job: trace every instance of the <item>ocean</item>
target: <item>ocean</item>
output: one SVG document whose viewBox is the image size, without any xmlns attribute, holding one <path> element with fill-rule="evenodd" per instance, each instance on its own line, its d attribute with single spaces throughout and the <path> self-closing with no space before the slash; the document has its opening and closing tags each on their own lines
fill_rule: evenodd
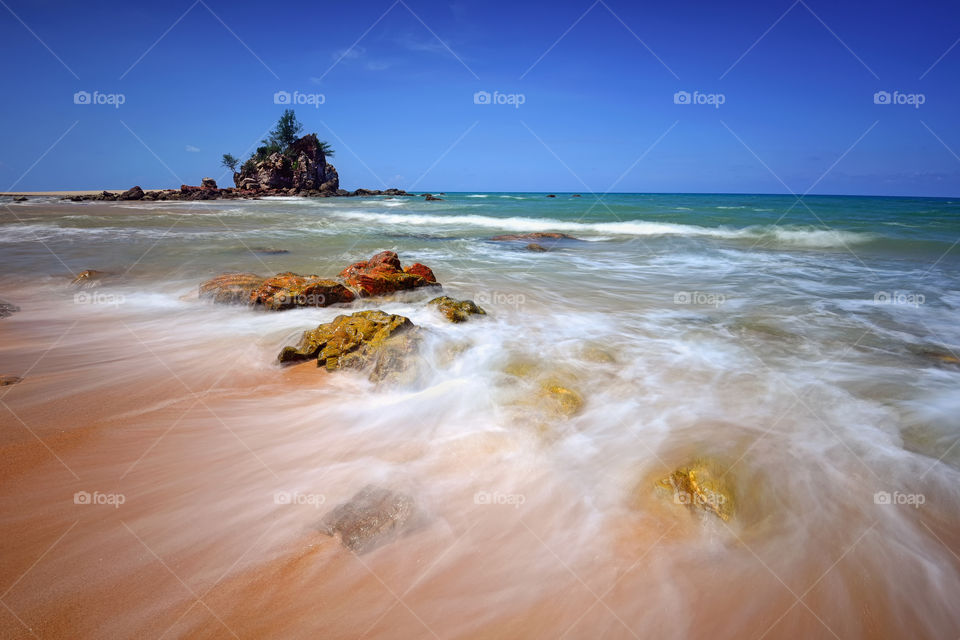
<svg viewBox="0 0 960 640">
<path fill-rule="evenodd" d="M 322 637 L 958 637 L 960 628 L 960 287 L 960 199 L 706 194 L 435 193 L 443 201 L 396 197 L 132 203 L 66 202 L 36 196 L 0 210 L 0 299 L 21 309 L 0 322 L 0 373 L 24 379 L 0 390 L 3 460 L 0 584 L 13 586 L 3 600 L 37 630 L 70 629 L 75 637 L 238 636 Z M 488 315 L 451 325 L 425 303 L 439 292 L 422 290 L 341 306 L 270 313 L 198 300 L 197 285 L 224 272 L 335 274 L 383 249 L 431 267 L 447 296 L 476 301 Z M 414 388 L 377 387 L 358 372 L 327 373 L 310 364 L 280 369 L 275 355 L 305 330 L 361 308 L 406 316 L 425 330 L 425 378 Z M 351 555 L 316 529 L 324 514 L 370 484 L 409 494 L 416 505 L 416 527 L 368 554 Z M 702 460 L 719 469 L 737 506 L 729 522 L 661 495 L 657 480 Z M 112 274 L 94 289 L 72 289 L 69 280 L 85 268 Z M 572 237 L 494 241 L 496 235 L 558 232 Z M 76 492 L 115 496 L 112 503 L 77 504 Z M 544 385 L 566 389 L 575 402 L 553 404 Z"/>
</svg>

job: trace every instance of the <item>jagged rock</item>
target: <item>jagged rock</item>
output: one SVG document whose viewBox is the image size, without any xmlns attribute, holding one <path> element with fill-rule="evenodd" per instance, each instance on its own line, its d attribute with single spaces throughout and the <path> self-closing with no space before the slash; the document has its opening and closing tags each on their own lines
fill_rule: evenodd
<svg viewBox="0 0 960 640">
<path fill-rule="evenodd" d="M 140 186 L 134 186 L 118 196 L 117 200 L 141 200 L 144 196 L 144 192 Z"/>
<path fill-rule="evenodd" d="M 464 322 L 468 320 L 470 315 L 484 315 L 487 313 L 471 300 L 465 300 L 459 301 L 447 296 L 440 296 L 429 301 L 428 305 L 436 306 L 438 310 L 450 321 L 456 323 Z"/>
<path fill-rule="evenodd" d="M 339 505 L 326 515 L 320 525 L 320 531 L 326 535 L 338 537 L 342 545 L 357 554 L 369 551 L 391 540 L 410 524 L 415 511 L 415 501 L 409 496 L 372 485 L 368 485 L 346 502 Z"/>
<path fill-rule="evenodd" d="M 433 196 L 429 194 L 427 194 L 425 198 L 425 201 L 440 201 L 445 199 L 443 198 Z"/>
<path fill-rule="evenodd" d="M 74 288 L 91 288 L 99 285 L 103 279 L 111 275 L 108 272 L 104 272 L 90 269 L 92 270 L 85 270 L 78 274 L 70 283 Z"/>
<path fill-rule="evenodd" d="M 388 314 L 378 310 L 359 311 L 349 315 L 339 315 L 331 322 L 319 325 L 316 329 L 305 331 L 297 345 L 283 348 L 277 358 L 280 363 L 285 364 L 303 361 L 316 357 L 318 365 L 332 371 L 344 368 L 361 368 L 372 363 L 387 341 L 413 328 L 413 323 L 406 317 Z"/>
<path fill-rule="evenodd" d="M 201 187 L 207 189 L 218 189 L 217 182 L 212 178 L 206 177 L 201 179 Z"/>
<path fill-rule="evenodd" d="M 20 307 L 11 303 L 0 301 L 0 318 L 4 318 L 8 317 L 14 313 L 20 311 Z"/>
<path fill-rule="evenodd" d="M 545 247 L 536 243 L 531 243 L 526 245 L 525 249 L 534 252 L 545 252 L 550 251 Z"/>
<path fill-rule="evenodd" d="M 517 241 L 528 240 L 532 241 L 543 240 L 577 240 L 579 239 L 564 233 L 548 232 L 532 232 L 534 233 L 514 234 L 508 234 L 495 236 L 489 239 L 492 241 Z"/>
<path fill-rule="evenodd" d="M 732 486 L 727 482 L 725 473 L 715 462 L 700 459 L 676 470 L 656 483 L 656 488 L 662 493 L 670 495 L 676 504 L 685 505 L 692 510 L 711 513 L 728 522 L 735 512 L 734 496 Z"/>
<path fill-rule="evenodd" d="M 293 193 L 313 190 L 336 192 L 339 188 L 339 177 L 333 165 L 328 165 L 320 143 L 315 134 L 309 134 L 294 141 L 284 153 L 276 152 L 259 161 L 248 161 L 239 172 L 234 174 L 234 182 L 237 187 L 246 190 L 280 189 L 287 190 L 293 189 Z"/>
<path fill-rule="evenodd" d="M 314 275 L 304 276 L 289 272 L 285 272 L 265 280 L 260 285 L 250 296 L 250 302 L 255 305 L 260 305 L 269 310 L 282 310 L 297 307 L 323 307 L 342 302 L 352 302 L 355 298 L 355 294 L 340 283 Z"/>
<path fill-rule="evenodd" d="M 211 299 L 214 303 L 229 304 L 249 304 L 253 293 L 266 279 L 258 275 L 247 273 L 232 273 L 218 276 L 201 284 L 199 288 L 199 298 L 204 299 Z"/>
<path fill-rule="evenodd" d="M 358 290 L 362 297 L 381 295 L 401 290 L 406 290 L 426 286 L 439 286 L 430 269 L 418 263 L 410 266 L 407 270 L 402 269 L 397 253 L 390 251 L 384 251 L 375 255 L 369 260 L 356 263 L 346 268 L 339 274 L 348 285 Z"/>
<path fill-rule="evenodd" d="M 7 386 L 16 384 L 22 381 L 21 377 L 9 375 L 0 375 L 0 386 Z"/>
</svg>

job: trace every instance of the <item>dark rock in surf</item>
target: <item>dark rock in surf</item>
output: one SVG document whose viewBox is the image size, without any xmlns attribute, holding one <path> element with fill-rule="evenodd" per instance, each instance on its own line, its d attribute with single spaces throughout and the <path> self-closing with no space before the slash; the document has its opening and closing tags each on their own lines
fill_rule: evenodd
<svg viewBox="0 0 960 640">
<path fill-rule="evenodd" d="M 372 485 L 368 485 L 346 502 L 339 505 L 326 515 L 320 525 L 320 531 L 326 535 L 337 537 L 343 546 L 356 553 L 364 553 L 393 540 L 411 525 L 415 510 L 415 502 L 410 496 Z"/>
<path fill-rule="evenodd" d="M 144 192 L 140 186 L 135 186 L 125 191 L 119 195 L 117 199 L 126 201 L 131 200 L 141 200 L 144 196 Z"/>
<path fill-rule="evenodd" d="M 580 240 L 577 238 L 564 233 L 550 232 L 531 232 L 533 233 L 515 234 L 508 234 L 495 236 L 489 239 L 492 241 L 524 241 L 559 240 Z"/>
<path fill-rule="evenodd" d="M 20 307 L 11 303 L 0 301 L 0 319 L 8 317 L 13 314 L 20 311 Z"/>
</svg>

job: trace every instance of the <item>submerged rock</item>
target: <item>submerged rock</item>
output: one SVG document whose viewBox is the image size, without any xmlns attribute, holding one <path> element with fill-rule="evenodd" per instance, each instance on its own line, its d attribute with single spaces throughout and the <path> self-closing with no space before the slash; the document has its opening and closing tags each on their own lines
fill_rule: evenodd
<svg viewBox="0 0 960 640">
<path fill-rule="evenodd" d="M 316 329 L 305 331 L 297 345 L 284 347 L 278 356 L 278 361 L 282 364 L 300 362 L 316 357 L 318 366 L 331 371 L 342 369 L 361 369 L 372 366 L 370 379 L 375 382 L 395 381 L 405 382 L 408 374 L 414 374 L 413 356 L 418 349 L 420 338 L 413 330 L 416 326 L 406 317 L 388 314 L 378 310 L 368 310 L 338 316 L 331 322 L 319 325 Z"/>
<path fill-rule="evenodd" d="M 435 306 L 439 312 L 443 314 L 450 322 L 458 323 L 467 321 L 470 315 L 486 315 L 485 311 L 471 300 L 465 300 L 459 301 L 447 296 L 440 296 L 429 301 L 428 305 Z"/>
<path fill-rule="evenodd" d="M 550 251 L 545 247 L 536 243 L 531 243 L 526 245 L 525 249 L 529 251 L 538 252 L 545 252 Z"/>
<path fill-rule="evenodd" d="M 255 253 L 269 255 L 276 255 L 287 254 L 291 252 L 285 249 L 281 249 L 272 247 L 254 247 L 249 250 Z"/>
<path fill-rule="evenodd" d="M 90 269 L 91 270 L 84 270 L 73 279 L 70 284 L 76 288 L 91 288 L 99 285 L 104 278 L 110 275 L 109 273 Z"/>
<path fill-rule="evenodd" d="M 960 359 L 952 350 L 932 347 L 912 347 L 911 351 L 917 355 L 930 360 L 934 361 L 939 364 L 944 365 L 960 366 Z"/>
<path fill-rule="evenodd" d="M 262 306 L 269 310 L 282 310 L 297 307 L 324 307 L 343 302 L 352 302 L 355 298 L 355 294 L 340 283 L 313 275 L 303 276 L 290 272 L 286 272 L 264 280 L 250 295 L 251 304 Z"/>
<path fill-rule="evenodd" d="M 0 318 L 5 318 L 11 315 L 16 312 L 20 312 L 20 307 L 11 303 L 0 301 Z"/>
<path fill-rule="evenodd" d="M 357 289 L 362 297 L 375 296 L 402 290 L 408 290 L 425 286 L 439 286 L 431 269 L 418 263 L 403 269 L 396 253 L 391 251 L 384 251 L 375 255 L 369 260 L 356 263 L 346 268 L 339 274 L 349 286 Z"/>
<path fill-rule="evenodd" d="M 676 504 L 685 505 L 692 510 L 711 513 L 728 522 L 734 513 L 734 496 L 731 485 L 725 480 L 725 472 L 714 463 L 707 460 L 696 460 L 687 466 L 679 468 L 667 476 L 657 481 L 656 486 L 658 490 L 669 493 Z"/>
<path fill-rule="evenodd" d="M 7 386 L 16 384 L 22 381 L 21 377 L 9 375 L 0 375 L 0 386 Z"/>
<path fill-rule="evenodd" d="M 547 402 L 549 411 L 558 416 L 564 418 L 569 418 L 574 416 L 581 411 L 584 403 L 582 396 L 574 390 L 561 384 L 559 380 L 551 379 L 543 382 L 540 386 L 541 395 Z"/>
<path fill-rule="evenodd" d="M 253 292 L 265 281 L 264 277 L 249 273 L 232 273 L 218 276 L 201 284 L 199 288 L 199 298 L 204 299 L 211 299 L 214 303 L 229 304 L 249 304 Z"/>
<path fill-rule="evenodd" d="M 326 515 L 319 526 L 323 534 L 340 538 L 340 542 L 348 549 L 356 553 L 364 553 L 390 541 L 410 524 L 415 511 L 415 501 L 409 496 L 372 485 L 368 485 L 346 502 L 339 505 Z"/>
<path fill-rule="evenodd" d="M 492 241 L 520 241 L 527 240 L 531 241 L 544 240 L 580 240 L 577 238 L 564 233 L 552 232 L 531 232 L 533 233 L 515 234 L 508 234 L 495 236 L 489 239 Z"/>
</svg>

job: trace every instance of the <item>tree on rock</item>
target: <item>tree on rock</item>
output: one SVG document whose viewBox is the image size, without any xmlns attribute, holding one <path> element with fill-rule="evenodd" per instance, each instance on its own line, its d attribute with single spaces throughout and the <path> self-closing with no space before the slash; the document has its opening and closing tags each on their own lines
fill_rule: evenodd
<svg viewBox="0 0 960 640">
<path fill-rule="evenodd" d="M 290 109 L 286 109 L 278 121 L 274 129 L 270 131 L 268 138 L 262 142 L 267 146 L 275 146 L 284 151 L 297 140 L 299 134 L 303 129 L 303 125 L 297 120 L 294 110 Z"/>
<path fill-rule="evenodd" d="M 221 163 L 224 167 L 229 169 L 233 172 L 236 172 L 236 169 L 239 163 L 239 160 L 231 154 L 223 154 Z"/>
</svg>

